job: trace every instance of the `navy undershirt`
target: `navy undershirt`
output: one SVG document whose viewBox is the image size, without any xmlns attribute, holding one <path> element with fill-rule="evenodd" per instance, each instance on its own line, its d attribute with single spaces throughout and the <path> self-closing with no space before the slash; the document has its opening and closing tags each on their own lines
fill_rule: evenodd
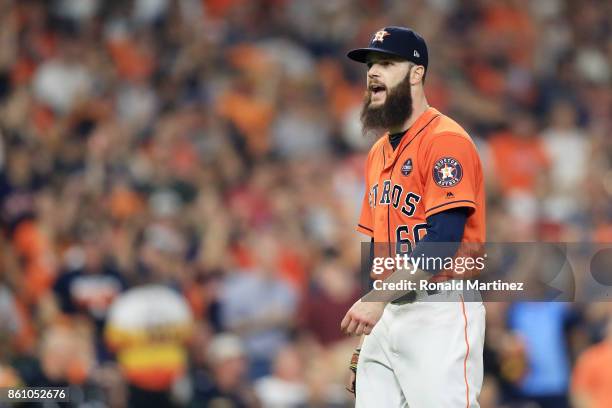
<svg viewBox="0 0 612 408">
<path fill-rule="evenodd" d="M 406 134 L 407 130 L 398 133 L 390 134 L 389 135 L 389 141 L 394 151 L 400 143 L 402 138 Z"/>
</svg>

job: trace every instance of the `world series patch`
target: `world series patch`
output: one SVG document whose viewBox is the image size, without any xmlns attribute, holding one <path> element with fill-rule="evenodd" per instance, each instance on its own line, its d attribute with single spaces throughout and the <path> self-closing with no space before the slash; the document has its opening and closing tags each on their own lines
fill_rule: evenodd
<svg viewBox="0 0 612 408">
<path fill-rule="evenodd" d="M 402 175 L 406 176 L 412 171 L 413 167 L 412 161 L 411 159 L 407 159 L 404 163 L 401 168 L 401 171 Z"/>
<path fill-rule="evenodd" d="M 445 157 L 438 160 L 433 167 L 433 178 L 437 185 L 444 188 L 455 186 L 461 181 L 463 174 L 462 166 L 460 164 L 457 160 L 451 157 Z"/>
</svg>

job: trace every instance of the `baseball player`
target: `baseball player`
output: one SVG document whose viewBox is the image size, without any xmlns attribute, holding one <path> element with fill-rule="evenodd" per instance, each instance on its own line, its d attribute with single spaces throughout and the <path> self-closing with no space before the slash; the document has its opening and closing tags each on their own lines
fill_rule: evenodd
<svg viewBox="0 0 612 408">
<path fill-rule="evenodd" d="M 366 189 L 357 230 L 371 237 L 376 248 L 388 246 L 388 253 L 410 252 L 413 257 L 454 256 L 461 243 L 483 244 L 485 237 L 485 196 L 481 163 L 473 141 L 461 126 L 429 105 L 423 90 L 428 64 L 428 51 L 424 38 L 409 28 L 387 27 L 374 33 L 369 47 L 349 51 L 348 58 L 367 64 L 367 90 L 361 115 L 362 124 L 365 132 L 381 130 L 384 134 L 371 148 L 366 161 Z M 349 390 L 356 392 L 356 407 L 405 407 L 416 408 L 477 407 L 483 376 L 482 358 L 485 324 L 485 310 L 481 301 L 466 301 L 462 292 L 429 290 L 379 292 L 373 297 L 374 289 L 350 307 L 340 325 L 347 334 L 364 335 L 351 361 L 352 379 Z M 424 269 L 412 270 L 397 268 L 381 278 L 386 282 L 455 279 L 444 270 Z M 447 243 L 440 248 L 434 244 Z"/>
</svg>

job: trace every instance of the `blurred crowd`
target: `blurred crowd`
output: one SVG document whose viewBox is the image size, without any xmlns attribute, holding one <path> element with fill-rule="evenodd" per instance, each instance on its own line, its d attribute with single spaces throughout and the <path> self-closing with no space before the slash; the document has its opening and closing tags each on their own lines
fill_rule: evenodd
<svg viewBox="0 0 612 408">
<path fill-rule="evenodd" d="M 367 44 L 372 33 L 388 24 L 411 26 L 426 38 L 431 56 L 425 88 L 430 104 L 459 122 L 476 141 L 486 170 L 489 242 L 567 241 L 588 244 L 612 242 L 612 128 L 611 119 L 612 3 L 604 0 L 313 0 L 0 0 L 0 386 L 71 386 L 74 406 L 350 407 L 352 398 L 344 389 L 354 339 L 343 337 L 338 325 L 345 312 L 360 295 L 360 235 L 354 230 L 363 194 L 364 156 L 373 141 L 363 137 L 359 122 L 366 68 L 345 58 L 346 50 Z M 612 407 L 612 303 L 566 303 L 488 303 L 482 407 L 565 407 L 572 398 L 576 407 Z"/>
</svg>

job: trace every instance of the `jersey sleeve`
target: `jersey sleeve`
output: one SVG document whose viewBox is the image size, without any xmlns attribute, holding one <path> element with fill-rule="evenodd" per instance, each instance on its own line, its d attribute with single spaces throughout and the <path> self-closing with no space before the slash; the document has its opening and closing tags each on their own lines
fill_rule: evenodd
<svg viewBox="0 0 612 408">
<path fill-rule="evenodd" d="M 475 209 L 477 205 L 477 193 L 479 184 L 482 179 L 482 168 L 476 148 L 470 139 L 458 134 L 444 134 L 435 136 L 425 150 L 422 160 L 424 164 L 424 194 L 425 217 L 453 208 L 464 207 Z"/>
<path fill-rule="evenodd" d="M 359 221 L 356 227 L 357 231 L 361 232 L 371 237 L 374 237 L 373 220 L 372 209 L 369 204 L 369 193 L 366 185 L 366 190 L 364 194 L 364 198 L 362 204 L 361 212 L 360 216 Z"/>
<path fill-rule="evenodd" d="M 369 154 L 366 161 L 364 182 L 365 186 L 364 197 L 363 197 L 359 221 L 356 227 L 356 230 L 362 233 L 371 237 L 374 237 L 373 209 L 370 203 L 370 188 L 368 179 L 368 175 L 370 160 L 370 156 Z"/>
</svg>

